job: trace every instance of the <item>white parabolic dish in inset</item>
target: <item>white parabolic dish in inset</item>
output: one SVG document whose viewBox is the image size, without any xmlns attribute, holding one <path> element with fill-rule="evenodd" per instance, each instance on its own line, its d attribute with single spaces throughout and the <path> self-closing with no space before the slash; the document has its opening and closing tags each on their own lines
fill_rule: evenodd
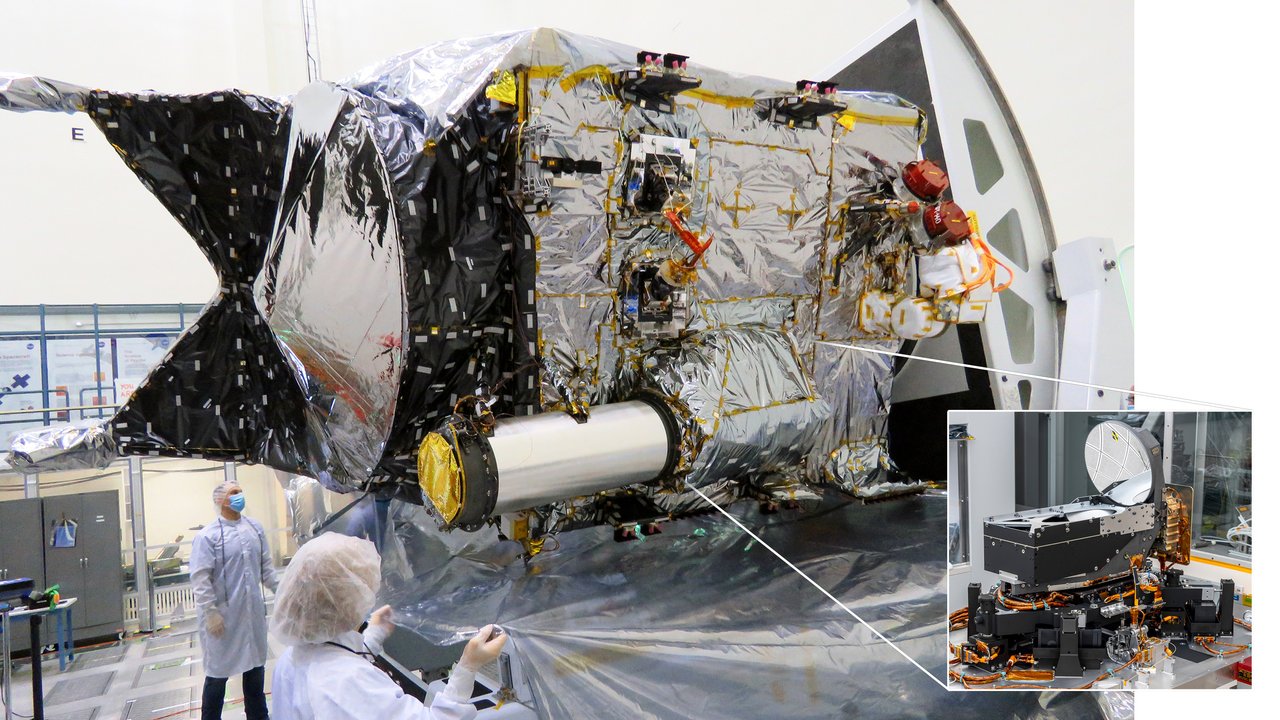
<svg viewBox="0 0 1280 720">
<path fill-rule="evenodd" d="M 1086 468 L 1095 487 L 1100 491 L 1120 481 L 1133 481 L 1133 485 L 1141 485 L 1149 489 L 1151 480 L 1149 459 L 1141 442 L 1131 427 L 1115 421 L 1106 421 L 1091 430 L 1086 440 L 1084 451 Z M 1126 483 L 1127 490 L 1124 494 L 1127 499 L 1144 497 L 1147 493 L 1136 487 L 1128 487 L 1131 483 Z"/>
</svg>

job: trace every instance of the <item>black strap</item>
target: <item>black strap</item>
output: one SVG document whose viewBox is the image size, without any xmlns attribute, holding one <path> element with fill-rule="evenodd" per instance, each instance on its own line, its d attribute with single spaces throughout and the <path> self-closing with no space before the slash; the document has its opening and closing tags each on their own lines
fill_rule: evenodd
<svg viewBox="0 0 1280 720">
<path fill-rule="evenodd" d="M 339 643 L 331 641 L 326 641 L 322 644 L 339 648 L 358 656 L 364 659 L 372 666 L 381 672 L 398 685 L 399 683 L 391 672 L 377 663 L 375 654 L 367 651 L 363 652 L 355 650 Z"/>
<path fill-rule="evenodd" d="M 373 653 L 369 652 L 364 652 L 358 651 L 336 642 L 331 641 L 327 641 L 322 644 L 337 647 L 359 656 L 369 659 L 373 657 Z"/>
</svg>

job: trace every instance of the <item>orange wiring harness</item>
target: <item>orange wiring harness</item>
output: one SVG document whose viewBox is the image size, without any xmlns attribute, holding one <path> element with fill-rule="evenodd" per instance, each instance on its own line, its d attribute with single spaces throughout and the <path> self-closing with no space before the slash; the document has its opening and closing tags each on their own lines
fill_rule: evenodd
<svg viewBox="0 0 1280 720">
<path fill-rule="evenodd" d="M 957 656 L 956 660 L 965 664 L 973 665 L 978 664 L 987 664 L 995 661 L 998 657 L 1000 652 L 1000 648 L 996 648 L 993 652 L 983 641 L 973 641 L 980 653 L 976 653 L 962 646 L 949 645 L 953 653 Z"/>
<path fill-rule="evenodd" d="M 1226 657 L 1240 653 L 1250 648 L 1250 645 L 1245 645 L 1222 642 L 1213 637 L 1203 636 L 1195 638 L 1195 642 L 1208 652 L 1220 657 Z M 1229 648 L 1228 650 L 1219 650 L 1214 646 L 1219 646 Z"/>
<path fill-rule="evenodd" d="M 995 294 L 1009 288 L 1014 280 L 1014 274 L 1010 268 L 996 258 L 994 252 L 977 230 L 976 222 L 971 216 L 969 241 L 978 252 L 981 271 L 978 277 L 975 281 L 966 284 L 966 291 L 973 290 L 987 283 L 991 283 Z M 997 268 L 1001 269 L 1008 275 L 1008 279 L 1005 283 L 996 285 Z"/>
<path fill-rule="evenodd" d="M 1109 603 L 1118 601 L 1124 598 L 1130 597 L 1135 595 L 1135 590 L 1132 588 L 1122 593 L 1118 593 L 1111 595 L 1102 595 L 1102 600 Z"/>
<path fill-rule="evenodd" d="M 1017 669 L 1017 664 L 1035 665 L 1034 655 L 1020 654 L 1009 658 L 1003 671 L 986 675 L 968 675 L 955 670 L 948 671 L 950 679 L 963 684 L 965 688 L 989 686 L 993 689 L 1015 688 L 1028 689 L 1029 685 L 997 684 L 1001 682 L 1018 683 L 1048 682 L 1054 680 L 1056 674 L 1051 670 Z M 996 590 L 995 599 L 1003 607 L 1017 611 L 1035 610 L 1067 606 L 1072 597 L 1056 590 L 1041 597 L 1026 599 L 1006 598 L 1000 588 Z M 1108 595 L 1102 593 L 1101 600 L 1109 603 L 1133 598 L 1134 607 L 1130 608 L 1131 622 L 1137 626 L 1146 620 L 1146 612 L 1139 608 L 1138 590 L 1153 594 L 1153 604 L 1159 606 L 1162 600 L 1159 586 L 1140 583 L 1136 588 Z M 999 655 L 999 647 L 993 653 L 986 644 L 975 640 L 978 654 L 962 646 L 949 645 L 955 657 L 948 664 L 990 664 Z M 1075 689 L 1091 689 L 1095 684 L 1113 676 L 1139 661 L 1150 663 L 1155 640 L 1148 640 L 1128 661 Z M 1194 637 L 1195 642 L 1210 653 L 1224 657 L 1247 651 L 1252 646 L 1221 642 L 1214 637 Z M 968 608 L 960 608 L 948 617 L 950 630 L 964 629 L 968 622 Z M 1130 558 L 1130 570 L 1137 570 L 1145 561 L 1145 556 L 1135 555 Z M 1236 617 L 1233 622 L 1251 632 L 1251 625 Z M 1178 622 L 1178 616 L 1168 615 L 1160 617 L 1161 622 Z M 1172 650 L 1166 647 L 1166 654 L 1172 654 Z"/>
<path fill-rule="evenodd" d="M 1034 664 L 1033 655 L 1016 655 L 1009 659 L 1003 672 L 982 676 L 964 674 L 954 670 L 949 671 L 949 678 L 960 683 L 967 689 L 974 687 L 991 686 L 995 689 L 1027 689 L 1028 685 L 996 685 L 1001 681 L 1012 683 L 1044 683 L 1053 681 L 1056 677 L 1053 670 L 1015 669 L 1017 664 Z M 1149 641 L 1129 660 L 1115 669 L 1103 673 L 1093 680 L 1075 689 L 1090 689 L 1095 684 L 1111 677 L 1139 661 L 1150 663 L 1152 650 L 1156 643 Z M 1233 646 L 1234 650 L 1219 653 L 1224 656 L 1244 651 L 1248 646 Z M 1212 638 L 1196 638 L 1203 645 Z M 962 649 L 952 646 L 953 652 Z"/>
<path fill-rule="evenodd" d="M 1002 672 L 985 675 L 971 675 L 952 670 L 948 673 L 951 680 L 961 683 L 967 689 L 977 686 L 993 685 L 998 682 L 1015 683 L 1035 683 L 1052 681 L 1056 675 L 1053 670 L 1019 669 L 1015 666 L 1023 664 L 1033 666 L 1036 662 L 1033 656 L 1028 654 L 1021 654 L 1009 657 Z M 952 653 L 973 657 L 978 656 L 971 651 L 951 645 Z M 1026 689 L 1027 685 L 995 685 L 995 689 L 1016 688 Z M 987 652 L 985 644 L 977 643 L 983 652 Z M 963 661 L 960 656 L 950 662 L 954 664 Z M 989 660 L 998 654 L 998 648 L 996 653 L 990 655 Z"/>
<path fill-rule="evenodd" d="M 1006 608 L 1013 610 L 1029 610 L 1046 609 L 1052 607 L 1065 607 L 1070 599 L 1068 595 L 1055 591 L 1050 593 L 1043 599 L 1033 599 L 1028 601 L 1005 598 L 1002 589 L 997 589 L 996 596 L 996 601 Z"/>
</svg>

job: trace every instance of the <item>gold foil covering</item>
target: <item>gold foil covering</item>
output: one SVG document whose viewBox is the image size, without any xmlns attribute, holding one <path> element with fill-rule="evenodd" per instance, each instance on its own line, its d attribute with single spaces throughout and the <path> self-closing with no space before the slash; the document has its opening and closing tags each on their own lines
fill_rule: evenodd
<svg viewBox="0 0 1280 720">
<path fill-rule="evenodd" d="M 417 457 L 418 481 L 425 498 L 429 500 L 447 523 L 451 523 L 460 511 L 464 477 L 451 443 L 439 433 L 429 433 L 421 443 Z"/>
</svg>

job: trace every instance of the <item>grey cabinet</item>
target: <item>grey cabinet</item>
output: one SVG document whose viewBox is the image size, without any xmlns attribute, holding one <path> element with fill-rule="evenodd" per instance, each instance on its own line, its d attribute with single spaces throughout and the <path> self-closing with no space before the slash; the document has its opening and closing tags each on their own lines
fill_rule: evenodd
<svg viewBox="0 0 1280 720">
<path fill-rule="evenodd" d="M 42 543 L 42 503 L 40 499 L 22 499 L 0 503 L 0 580 L 13 579 L 25 577 L 32 579 L 39 590 L 44 588 L 44 563 Z"/>
<path fill-rule="evenodd" d="M 60 584 L 63 596 L 79 598 L 73 612 L 73 628 L 78 634 L 92 635 L 114 633 L 123 626 L 123 571 L 121 563 L 121 532 L 119 516 L 119 494 L 114 490 L 43 498 L 45 576 L 48 582 Z M 56 547 L 51 543 L 57 524 L 64 519 L 76 522 L 76 540 L 73 547 Z"/>
<path fill-rule="evenodd" d="M 121 561 L 121 534 L 118 492 L 113 490 L 61 496 L 0 502 L 0 578 L 31 577 L 38 590 L 59 583 L 63 597 L 77 597 L 72 613 L 74 634 L 79 639 L 114 634 L 123 628 L 123 571 Z M 52 540 L 57 523 L 64 518 L 77 522 L 75 547 L 53 547 Z M 45 623 L 46 643 L 54 642 L 53 623 Z"/>
</svg>

